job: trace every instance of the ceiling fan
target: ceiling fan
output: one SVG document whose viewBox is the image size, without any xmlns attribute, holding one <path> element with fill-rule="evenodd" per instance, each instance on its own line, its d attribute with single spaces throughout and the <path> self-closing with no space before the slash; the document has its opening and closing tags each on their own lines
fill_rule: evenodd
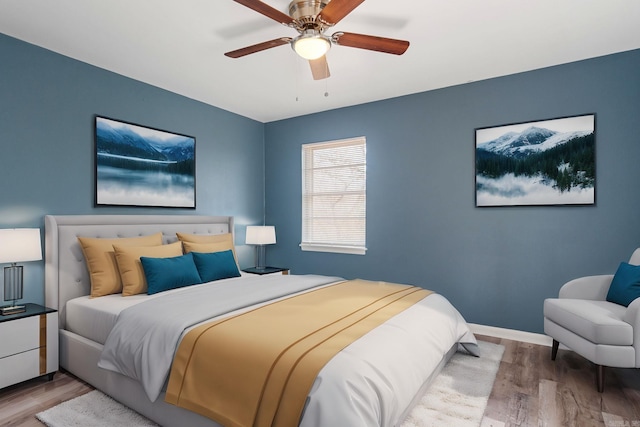
<svg viewBox="0 0 640 427">
<path fill-rule="evenodd" d="M 282 45 L 290 44 L 294 51 L 303 58 L 309 61 L 314 79 L 318 80 L 328 78 L 330 74 L 325 54 L 333 44 L 350 47 L 370 50 L 398 55 L 402 55 L 410 45 L 408 41 L 361 34 L 342 32 L 337 32 L 328 37 L 324 32 L 329 28 L 335 25 L 365 0 L 293 0 L 289 5 L 289 16 L 282 12 L 258 0 L 234 0 L 234 1 L 299 32 L 296 38 L 282 37 L 225 53 L 229 58 L 238 58 Z"/>
</svg>

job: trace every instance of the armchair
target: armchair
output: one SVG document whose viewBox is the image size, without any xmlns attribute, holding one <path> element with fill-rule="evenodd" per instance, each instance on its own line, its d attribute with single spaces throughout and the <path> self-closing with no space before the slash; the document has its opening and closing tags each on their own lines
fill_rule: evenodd
<svg viewBox="0 0 640 427">
<path fill-rule="evenodd" d="M 561 287 L 558 298 L 549 298 L 544 301 L 544 332 L 553 339 L 551 358 L 555 360 L 560 343 L 592 362 L 596 365 L 596 373 L 597 391 L 604 392 L 604 367 L 633 368 L 640 368 L 640 298 L 636 298 L 627 306 L 608 301 L 607 298 L 614 275 L 599 275 L 579 278 L 569 281 Z M 635 266 L 640 265 L 640 247 L 633 252 L 628 264 Z"/>
</svg>

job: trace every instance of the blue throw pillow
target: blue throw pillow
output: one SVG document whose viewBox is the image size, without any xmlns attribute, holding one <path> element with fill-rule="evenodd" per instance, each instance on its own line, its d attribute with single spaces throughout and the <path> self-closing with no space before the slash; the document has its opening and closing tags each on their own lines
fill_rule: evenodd
<svg viewBox="0 0 640 427">
<path fill-rule="evenodd" d="M 227 250 L 225 251 L 209 253 L 190 252 L 193 256 L 194 261 L 199 274 L 203 282 L 208 282 L 228 278 L 239 277 L 240 275 L 232 250 Z"/>
<path fill-rule="evenodd" d="M 200 276 L 194 262 L 193 256 L 189 253 L 178 257 L 162 258 L 140 257 L 147 283 L 147 292 L 149 295 L 173 289 L 192 285 L 202 283 Z"/>
<path fill-rule="evenodd" d="M 614 276 L 607 295 L 606 300 L 610 302 L 616 303 L 627 307 L 631 302 L 640 296 L 640 266 L 631 265 L 625 262 L 622 262 Z"/>
</svg>

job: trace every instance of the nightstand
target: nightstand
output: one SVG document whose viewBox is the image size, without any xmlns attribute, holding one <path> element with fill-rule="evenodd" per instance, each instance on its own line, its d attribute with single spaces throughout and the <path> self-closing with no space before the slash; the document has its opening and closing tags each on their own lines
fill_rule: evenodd
<svg viewBox="0 0 640 427">
<path fill-rule="evenodd" d="M 261 275 L 274 274 L 278 274 L 289 275 L 289 268 L 273 267 L 268 266 L 261 269 L 254 267 L 241 270 L 246 273 Z"/>
<path fill-rule="evenodd" d="M 25 312 L 10 315 L 0 316 L 0 389 L 26 380 L 45 375 L 51 380 L 58 369 L 58 311 L 27 302 Z"/>
</svg>

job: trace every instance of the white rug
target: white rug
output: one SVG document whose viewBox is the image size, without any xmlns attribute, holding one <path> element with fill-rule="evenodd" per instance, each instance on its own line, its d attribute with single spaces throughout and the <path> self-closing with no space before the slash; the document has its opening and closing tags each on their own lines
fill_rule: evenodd
<svg viewBox="0 0 640 427">
<path fill-rule="evenodd" d="M 97 390 L 93 390 L 83 395 L 60 404 L 52 408 L 36 414 L 37 418 L 49 427 L 158 427 L 156 424 Z"/>
<path fill-rule="evenodd" d="M 478 341 L 482 356 L 478 358 L 459 352 L 454 355 L 419 403 L 404 422 L 401 427 L 453 427 L 480 426 L 483 415 L 504 350 L 504 346 Z M 145 427 L 158 425 L 94 389 L 88 393 L 53 407 L 36 415 L 39 420 L 50 427 Z"/>
<path fill-rule="evenodd" d="M 481 353 L 479 358 L 458 352 L 451 359 L 430 387 L 425 395 L 403 423 L 401 427 L 477 427 L 481 425 L 483 416 L 504 351 L 503 346 L 482 341 L 478 341 Z"/>
</svg>

